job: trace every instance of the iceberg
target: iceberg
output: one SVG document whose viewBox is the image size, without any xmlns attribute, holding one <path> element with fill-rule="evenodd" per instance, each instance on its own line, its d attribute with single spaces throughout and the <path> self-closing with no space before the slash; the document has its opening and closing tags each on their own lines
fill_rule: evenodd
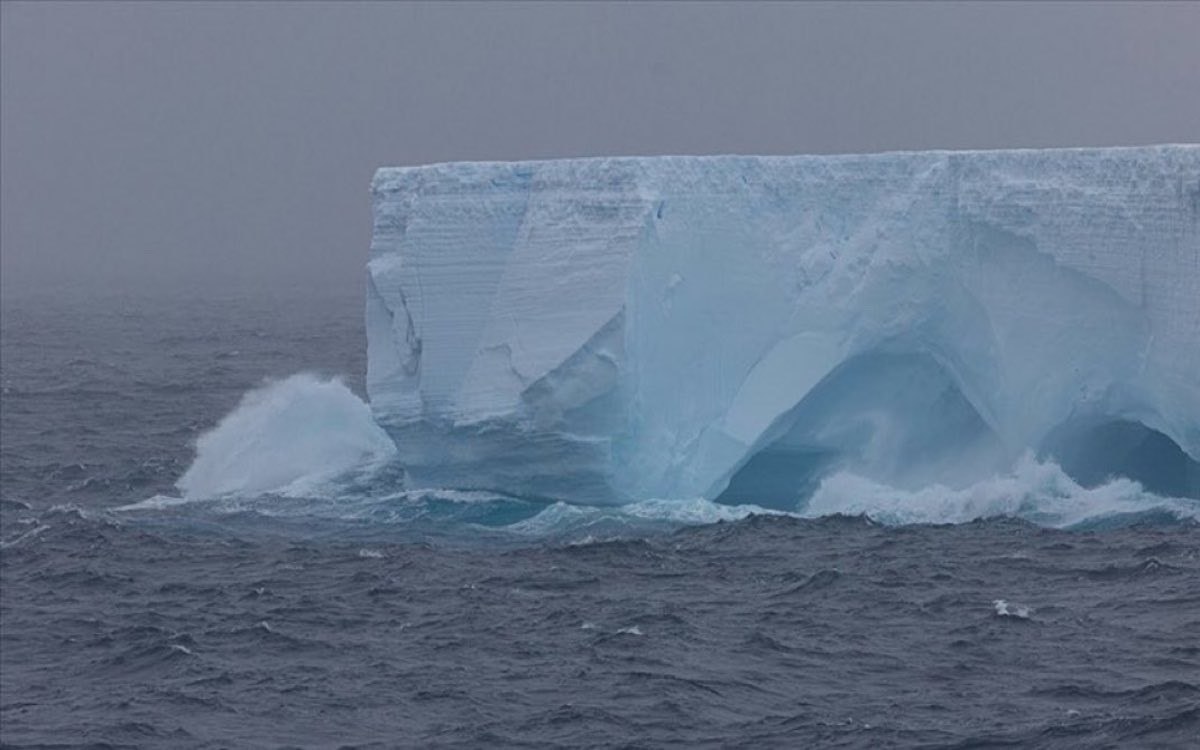
<svg viewBox="0 0 1200 750">
<path fill-rule="evenodd" d="M 1084 486 L 1124 475 L 1159 493 L 1200 498 L 1200 145 L 1125 148 L 901 153 L 838 156 L 586 158 L 533 162 L 455 163 L 378 170 L 373 181 L 374 224 L 367 292 L 368 392 L 373 417 L 393 439 L 412 486 L 487 490 L 585 504 L 618 504 L 662 498 L 698 498 L 790 508 L 815 493 L 823 479 L 843 471 L 895 488 L 963 487 L 1036 456 L 1050 456 Z"/>
</svg>

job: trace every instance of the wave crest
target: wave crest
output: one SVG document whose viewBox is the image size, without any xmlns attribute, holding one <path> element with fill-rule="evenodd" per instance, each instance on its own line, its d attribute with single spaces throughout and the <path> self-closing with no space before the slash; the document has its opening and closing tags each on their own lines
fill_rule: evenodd
<svg viewBox="0 0 1200 750">
<path fill-rule="evenodd" d="M 196 442 L 196 459 L 176 484 L 185 498 L 196 499 L 233 495 L 252 496 L 264 494 L 305 495 L 354 469 L 374 467 L 391 460 L 397 452 L 392 441 L 372 419 L 369 407 L 338 378 L 323 379 L 311 373 L 299 373 L 279 381 L 270 382 L 244 395 L 238 406 Z"/>
<path fill-rule="evenodd" d="M 1047 526 L 1068 527 L 1102 519 L 1164 511 L 1178 518 L 1200 518 L 1200 507 L 1193 501 L 1177 498 L 1165 498 L 1146 491 L 1139 482 L 1118 477 L 1089 489 L 1074 481 L 1056 462 L 1039 460 L 1028 453 L 1018 460 L 1011 473 L 994 476 L 960 489 L 955 489 L 936 484 L 913 490 L 898 489 L 848 472 L 839 472 L 825 479 L 810 500 L 802 505 L 801 514 L 809 518 L 833 514 L 864 514 L 879 522 L 893 525 L 923 523 L 962 523 L 984 518 L 1006 516 L 1017 517 Z"/>
<path fill-rule="evenodd" d="M 177 483 L 182 497 L 156 497 L 118 509 L 169 512 L 189 505 L 194 512 L 223 515 L 248 511 L 272 517 L 305 518 L 313 521 L 485 528 L 518 536 L 610 538 L 683 526 L 738 520 L 757 513 L 812 518 L 836 515 L 860 515 L 887 525 L 964 523 L 987 518 L 1014 517 L 1051 527 L 1119 526 L 1140 520 L 1200 520 L 1200 503 L 1187 499 L 1159 496 L 1131 479 L 1117 478 L 1085 488 L 1054 461 L 1026 453 L 1010 470 L 960 488 L 931 484 L 896 487 L 843 468 L 821 478 L 813 491 L 794 494 L 785 503 L 762 502 L 756 493 L 745 493 L 738 501 L 678 498 L 646 500 L 618 506 L 596 506 L 513 497 L 487 491 L 406 488 L 393 441 L 373 420 L 369 406 L 338 380 L 301 373 L 250 391 L 218 425 L 197 440 L 197 458 Z"/>
</svg>

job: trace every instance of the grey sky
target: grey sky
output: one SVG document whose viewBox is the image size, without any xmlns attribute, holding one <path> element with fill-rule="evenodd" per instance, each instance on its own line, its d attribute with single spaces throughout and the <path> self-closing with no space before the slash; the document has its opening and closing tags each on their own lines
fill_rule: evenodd
<svg viewBox="0 0 1200 750">
<path fill-rule="evenodd" d="M 80 282 L 122 291 L 161 284 L 207 290 L 229 285 L 297 289 L 358 287 L 370 234 L 368 182 L 375 167 L 464 159 L 508 159 L 607 154 L 851 152 L 899 149 L 1133 144 L 1200 141 L 1200 4 L 1066 4 L 666 5 L 201 3 L 4 3 L 0 8 L 0 265 L 5 293 Z"/>
</svg>

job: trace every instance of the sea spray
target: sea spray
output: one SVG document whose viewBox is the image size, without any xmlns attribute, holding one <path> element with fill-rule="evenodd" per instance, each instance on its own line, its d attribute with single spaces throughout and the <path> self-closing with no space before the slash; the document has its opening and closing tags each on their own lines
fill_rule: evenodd
<svg viewBox="0 0 1200 750">
<path fill-rule="evenodd" d="M 1072 479 L 1053 460 L 1040 460 L 1027 452 L 1011 470 L 958 489 L 934 484 L 914 489 L 897 488 L 847 472 L 840 472 L 826 478 L 812 497 L 800 505 L 801 516 L 818 517 L 833 514 L 864 514 L 879 522 L 891 525 L 922 523 L 963 523 L 980 519 L 1006 516 L 1017 517 L 1045 526 L 1066 527 L 1122 516 L 1136 516 L 1153 512 L 1164 512 L 1179 519 L 1200 518 L 1200 504 L 1188 499 L 1162 497 L 1147 491 L 1138 482 L 1118 477 L 1093 487 L 1084 487 Z"/>
<path fill-rule="evenodd" d="M 369 407 L 338 378 L 325 379 L 310 373 L 298 373 L 282 380 L 270 382 L 245 394 L 237 407 L 197 440 L 195 460 L 176 485 L 186 498 L 209 498 L 233 495 L 250 496 L 272 493 L 291 495 L 302 494 L 359 467 L 385 463 L 395 454 L 395 445 L 372 420 Z"/>
</svg>

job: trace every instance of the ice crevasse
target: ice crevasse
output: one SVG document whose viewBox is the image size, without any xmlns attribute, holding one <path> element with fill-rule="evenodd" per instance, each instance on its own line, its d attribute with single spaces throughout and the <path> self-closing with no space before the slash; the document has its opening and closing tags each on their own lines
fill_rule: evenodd
<svg viewBox="0 0 1200 750">
<path fill-rule="evenodd" d="M 1131 148 L 904 153 L 842 156 L 589 158 L 530 162 L 455 163 L 378 170 L 373 182 L 374 224 L 367 294 L 368 394 L 375 419 L 392 436 L 412 485 L 481 489 L 592 504 L 687 496 L 794 506 L 833 471 L 844 470 L 894 486 L 964 485 L 1007 468 L 1030 452 L 1052 456 L 1081 484 L 1125 474 L 1164 494 L 1200 497 L 1200 145 Z"/>
</svg>

